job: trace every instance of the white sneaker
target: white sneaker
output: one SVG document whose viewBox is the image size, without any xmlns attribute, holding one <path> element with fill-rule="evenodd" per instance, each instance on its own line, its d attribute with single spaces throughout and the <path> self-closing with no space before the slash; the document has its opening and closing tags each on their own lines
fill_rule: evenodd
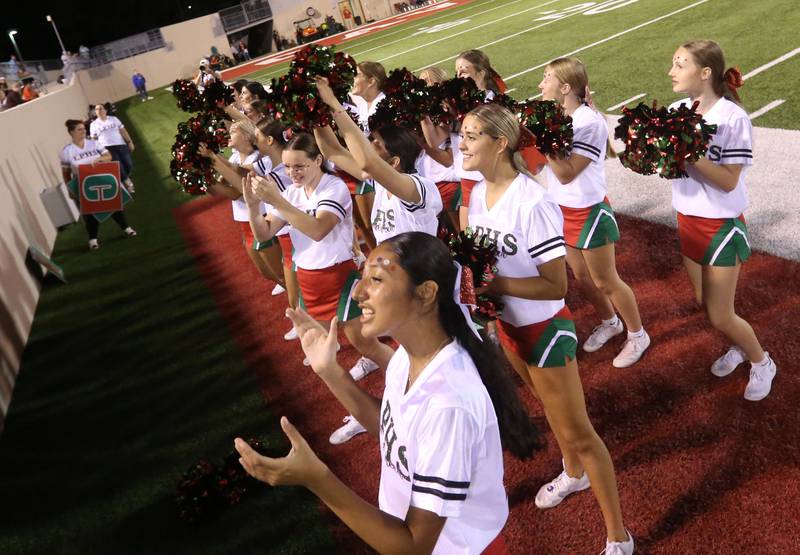
<svg viewBox="0 0 800 555">
<path fill-rule="evenodd" d="M 728 351 L 714 362 L 711 367 L 711 373 L 718 377 L 725 377 L 734 371 L 741 363 L 745 362 L 746 358 L 744 352 L 736 346 L 731 346 Z"/>
<path fill-rule="evenodd" d="M 286 341 L 290 341 L 298 339 L 298 335 L 297 332 L 293 326 L 287 333 L 283 336 Z"/>
<path fill-rule="evenodd" d="M 640 360 L 644 353 L 650 345 L 651 341 L 648 334 L 645 331 L 641 337 L 628 337 L 621 351 L 612 361 L 613 366 L 617 368 L 625 368 L 631 366 Z"/>
<path fill-rule="evenodd" d="M 567 475 L 566 470 L 564 470 L 552 481 L 543 485 L 539 490 L 535 498 L 535 503 L 538 508 L 543 509 L 555 507 L 559 504 L 569 495 L 586 489 L 590 487 L 589 479 L 585 473 L 579 478 L 573 478 Z"/>
<path fill-rule="evenodd" d="M 89 242 L 89 250 L 97 250 L 100 248 L 99 243 L 97 239 L 90 239 Z"/>
<path fill-rule="evenodd" d="M 587 352 L 594 352 L 600 349 L 610 339 L 624 331 L 624 327 L 621 319 L 617 318 L 617 324 L 613 325 L 602 323 L 594 328 L 592 332 L 583 345 L 583 350 Z"/>
<path fill-rule="evenodd" d="M 127 227 L 124 231 L 127 237 L 135 237 L 137 236 L 137 232 L 131 227 Z"/>
<path fill-rule="evenodd" d="M 329 439 L 330 443 L 336 445 L 344 443 L 348 441 L 353 437 L 367 431 L 353 416 L 349 415 L 343 419 L 344 425 L 339 428 L 332 433 Z"/>
<path fill-rule="evenodd" d="M 767 352 L 764 353 L 768 360 L 767 364 L 755 364 L 751 363 L 750 376 L 744 395 L 745 399 L 751 401 L 758 401 L 764 399 L 770 392 L 772 383 L 777 371 L 776 365 Z"/>
<path fill-rule="evenodd" d="M 629 531 L 626 530 L 628 536 L 628 540 L 621 542 L 613 542 L 607 540 L 605 549 L 601 553 L 600 555 L 632 555 L 634 552 L 634 541 L 632 536 Z"/>
<path fill-rule="evenodd" d="M 356 381 L 360 380 L 379 368 L 379 365 L 370 359 L 362 356 L 349 371 L 352 378 Z"/>
<path fill-rule="evenodd" d="M 277 296 L 285 292 L 286 291 L 284 287 L 277 283 L 271 292 L 272 297 L 273 296 Z"/>
<path fill-rule="evenodd" d="M 302 362 L 303 366 L 307 367 L 311 365 L 309 360 L 308 357 L 304 357 L 303 361 Z M 336 351 L 339 352 L 341 347 L 339 343 L 337 343 L 337 346 Z"/>
</svg>

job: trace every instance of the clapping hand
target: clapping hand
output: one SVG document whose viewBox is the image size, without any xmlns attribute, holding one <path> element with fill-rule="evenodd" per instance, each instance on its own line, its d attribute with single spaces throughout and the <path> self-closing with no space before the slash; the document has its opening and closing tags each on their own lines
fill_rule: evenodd
<svg viewBox="0 0 800 555">
<path fill-rule="evenodd" d="M 262 177 L 258 176 L 251 172 L 248 176 L 250 179 L 253 195 L 258 199 L 269 204 L 275 204 L 280 197 L 281 199 L 281 194 L 277 184 L 271 176 Z"/>
<path fill-rule="evenodd" d="M 304 311 L 300 309 L 287 309 L 286 314 L 291 320 L 297 333 L 303 350 L 309 361 L 311 367 L 320 377 L 324 377 L 335 370 L 339 366 L 336 359 L 337 345 L 337 320 L 335 316 L 331 321 L 329 330 L 325 330 L 323 326 Z"/>
<path fill-rule="evenodd" d="M 256 195 L 253 189 L 252 179 L 256 176 L 253 172 L 249 172 L 246 176 L 242 178 L 242 194 L 244 199 L 247 206 L 254 206 L 260 204 L 260 199 Z"/>
</svg>

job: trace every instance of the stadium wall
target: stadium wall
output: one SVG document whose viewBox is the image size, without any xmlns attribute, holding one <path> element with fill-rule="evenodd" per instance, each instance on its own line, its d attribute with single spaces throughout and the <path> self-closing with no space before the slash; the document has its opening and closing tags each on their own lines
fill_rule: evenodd
<svg viewBox="0 0 800 555">
<path fill-rule="evenodd" d="M 343 23 L 338 0 L 311 0 L 304 3 L 299 3 L 295 0 L 269 0 L 273 15 L 273 27 L 284 37 L 292 40 L 295 36 L 294 22 L 308 18 L 306 10 L 310 7 L 315 9 L 317 13 L 311 18 L 315 25 L 319 26 L 324 20 L 327 15 L 332 15 L 338 22 Z M 388 17 L 394 14 L 392 4 L 401 0 L 350 0 L 354 15 L 359 16 L 363 23 Z"/>
</svg>

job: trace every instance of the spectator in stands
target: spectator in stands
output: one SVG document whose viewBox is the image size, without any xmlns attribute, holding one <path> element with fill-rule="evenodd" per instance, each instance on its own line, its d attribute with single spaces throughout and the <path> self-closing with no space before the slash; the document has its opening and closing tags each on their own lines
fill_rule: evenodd
<svg viewBox="0 0 800 555">
<path fill-rule="evenodd" d="M 78 165 L 111 161 L 112 155 L 108 150 L 102 147 L 95 141 L 87 138 L 86 124 L 81 120 L 69 119 L 65 124 L 72 140 L 63 148 L 60 156 L 63 176 L 65 183 L 78 178 Z M 98 234 L 99 230 L 99 221 L 92 215 L 86 213 L 83 217 L 89 237 L 89 250 L 99 250 Z M 136 231 L 129 226 L 122 211 L 116 211 L 111 216 L 129 238 L 137 235 Z"/>
<path fill-rule="evenodd" d="M 239 40 L 237 44 L 238 49 L 240 53 L 240 54 L 245 61 L 251 59 L 249 51 L 247 47 L 247 46 L 243 40 Z"/>
<path fill-rule="evenodd" d="M 15 54 L 11 54 L 8 62 L 7 63 L 8 69 L 8 73 L 12 75 L 15 78 L 19 77 L 22 70 L 20 65 Z"/>
<path fill-rule="evenodd" d="M 135 68 L 132 78 L 132 83 L 135 88 L 137 93 L 140 97 L 142 102 L 144 102 L 150 99 L 153 99 L 153 97 L 148 95 L 146 88 L 146 80 L 144 76 Z"/>
<path fill-rule="evenodd" d="M 34 99 L 38 98 L 40 96 L 33 77 L 30 77 L 23 80 L 22 85 L 21 95 L 23 102 L 27 102 Z"/>
<path fill-rule="evenodd" d="M 19 91 L 20 83 L 15 83 L 11 88 L 2 92 L 0 110 L 4 110 L 12 108 L 23 103 L 24 102 Z"/>
<path fill-rule="evenodd" d="M 133 141 L 122 123 L 117 117 L 108 114 L 108 104 L 97 104 L 94 109 L 97 117 L 90 125 L 89 135 L 94 140 L 98 141 L 99 145 L 112 153 L 112 159 L 120 163 L 120 178 L 131 194 L 135 193 L 134 185 L 130 178 L 133 163 L 131 154 L 135 148 Z"/>
</svg>

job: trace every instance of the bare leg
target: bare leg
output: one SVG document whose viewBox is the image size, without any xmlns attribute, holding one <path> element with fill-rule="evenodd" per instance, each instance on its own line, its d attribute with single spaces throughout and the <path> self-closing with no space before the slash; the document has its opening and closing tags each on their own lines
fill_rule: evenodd
<svg viewBox="0 0 800 555">
<path fill-rule="evenodd" d="M 270 275 L 270 279 L 285 287 L 285 283 L 282 268 L 282 253 L 277 241 L 274 245 L 258 251 L 259 258 L 261 258 L 268 270 Z"/>
<path fill-rule="evenodd" d="M 598 248 L 581 251 L 592 281 L 598 290 L 609 299 L 622 318 L 629 332 L 637 332 L 642 329 L 642 324 L 635 293 L 618 275 L 615 263 L 615 246 L 612 242 Z"/>
<path fill-rule="evenodd" d="M 589 271 L 582 251 L 573 247 L 567 246 L 567 262 L 574 275 L 582 293 L 594 308 L 599 317 L 603 320 L 608 320 L 614 317 L 615 312 L 612 304 L 607 295 L 602 292 L 595 284 Z"/>
</svg>

